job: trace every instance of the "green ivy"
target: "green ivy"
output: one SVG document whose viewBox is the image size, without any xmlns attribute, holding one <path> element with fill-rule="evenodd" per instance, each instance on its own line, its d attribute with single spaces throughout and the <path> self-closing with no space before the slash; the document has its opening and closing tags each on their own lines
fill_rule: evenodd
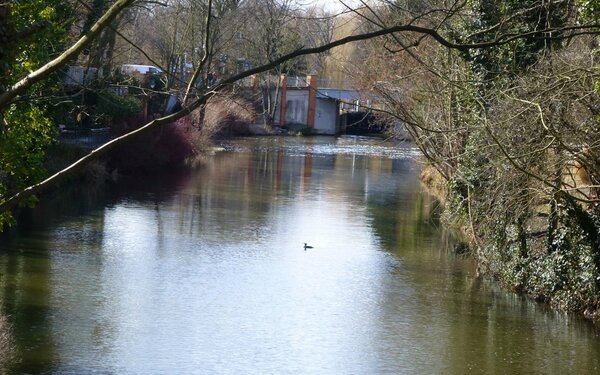
<svg viewBox="0 0 600 375">
<path fill-rule="evenodd" d="M 0 200 L 8 197 L 23 188 L 42 180 L 46 175 L 43 165 L 47 146 L 52 143 L 56 132 L 56 126 L 52 120 L 51 112 L 59 89 L 60 79 L 57 74 L 32 87 L 25 96 L 20 97 L 6 107 L 0 109 L 6 122 L 6 129 L 0 135 Z M 0 92 L 5 89 L 54 58 L 64 50 L 69 40 L 68 30 L 71 26 L 73 10 L 69 2 L 57 0 L 18 0 L 8 2 L 8 11 L 3 14 L 4 32 L 13 36 L 0 54 Z M 13 221 L 9 213 L 1 213 L 0 218 L 0 229 Z M 28 204 L 36 202 L 34 197 Z M 21 35 L 16 39 L 14 35 Z"/>
</svg>

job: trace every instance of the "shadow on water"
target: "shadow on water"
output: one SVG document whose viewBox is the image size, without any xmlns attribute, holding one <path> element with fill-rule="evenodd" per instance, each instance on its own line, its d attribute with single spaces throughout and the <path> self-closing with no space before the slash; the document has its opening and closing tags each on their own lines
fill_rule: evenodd
<svg viewBox="0 0 600 375">
<path fill-rule="evenodd" d="M 24 208 L 19 212 L 16 225 L 7 229 L 4 233 L 0 233 L 0 241 L 6 241 L 15 236 L 22 236 L 67 220 L 84 216 L 90 213 L 118 203 L 121 199 L 140 200 L 146 200 L 151 199 L 157 202 L 163 202 L 168 200 L 177 193 L 180 188 L 186 184 L 191 175 L 189 170 L 184 168 L 174 168 L 161 170 L 148 174 L 120 176 L 117 182 L 108 182 L 96 184 L 73 182 L 62 185 L 46 194 L 40 196 L 39 201 L 34 208 Z"/>
<path fill-rule="evenodd" d="M 43 195 L 35 208 L 23 208 L 17 218 L 17 225 L 0 234 L 0 367 L 5 370 L 0 373 L 33 373 L 52 372 L 55 363 L 60 362 L 60 357 L 55 351 L 56 339 L 52 331 L 53 312 L 50 308 L 53 289 L 53 260 L 49 255 L 53 252 L 70 249 L 56 249 L 54 238 L 57 234 L 63 237 L 71 237 L 74 252 L 82 249 L 84 243 L 100 245 L 103 239 L 103 212 L 106 208 L 129 202 L 152 200 L 157 204 L 168 200 L 185 184 L 190 176 L 189 171 L 177 169 L 160 171 L 150 176 L 122 176 L 118 183 L 107 183 L 103 185 L 78 185 L 66 184 L 48 194 Z M 59 227 L 59 234 L 52 230 Z"/>
</svg>

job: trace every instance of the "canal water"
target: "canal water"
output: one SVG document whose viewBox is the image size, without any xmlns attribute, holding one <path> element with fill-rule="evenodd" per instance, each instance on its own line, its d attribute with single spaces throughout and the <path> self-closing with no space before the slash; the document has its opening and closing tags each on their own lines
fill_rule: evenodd
<svg viewBox="0 0 600 375">
<path fill-rule="evenodd" d="M 99 374 L 600 374 L 600 339 L 594 327 L 584 321 L 558 314 L 519 296 L 499 290 L 493 283 L 476 278 L 473 261 L 453 251 L 453 241 L 436 220 L 437 204 L 418 184 L 417 151 L 409 145 L 387 143 L 377 138 L 249 138 L 224 144 L 225 151 L 206 159 L 203 166 L 192 171 L 173 171 L 121 182 L 104 193 L 82 192 L 39 208 L 38 213 L 22 220 L 21 234 L 0 241 L 0 373 Z M 314 247 L 305 251 L 304 242 Z"/>
</svg>

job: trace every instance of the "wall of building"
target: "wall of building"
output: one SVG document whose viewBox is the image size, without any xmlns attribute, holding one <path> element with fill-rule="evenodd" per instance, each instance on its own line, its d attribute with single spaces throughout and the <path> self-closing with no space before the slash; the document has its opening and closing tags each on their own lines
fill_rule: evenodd
<svg viewBox="0 0 600 375">
<path fill-rule="evenodd" d="M 284 94 L 281 90 L 278 104 L 278 108 L 274 114 L 274 123 L 284 125 L 300 124 L 313 129 L 318 134 L 334 135 L 339 133 L 338 124 L 338 117 L 339 109 L 336 100 L 328 98 L 318 98 L 315 90 L 308 87 L 292 88 L 288 86 Z M 308 83 L 316 87 L 317 83 L 317 76 L 309 76 Z M 312 108 L 310 105 L 311 98 L 313 102 Z M 284 121 L 281 121 L 281 116 L 284 116 Z M 282 96 L 285 103 L 281 102 Z M 285 116 L 280 112 L 285 112 Z M 312 115 L 312 118 L 308 117 Z"/>
<path fill-rule="evenodd" d="M 338 113 L 338 109 L 337 104 L 335 100 L 317 99 L 316 103 L 315 126 L 316 131 L 320 134 L 334 135 L 338 133 L 337 125 Z"/>
<path fill-rule="evenodd" d="M 308 90 L 288 90 L 286 97 L 286 104 L 285 123 L 303 124 L 307 124 L 308 100 Z"/>
</svg>

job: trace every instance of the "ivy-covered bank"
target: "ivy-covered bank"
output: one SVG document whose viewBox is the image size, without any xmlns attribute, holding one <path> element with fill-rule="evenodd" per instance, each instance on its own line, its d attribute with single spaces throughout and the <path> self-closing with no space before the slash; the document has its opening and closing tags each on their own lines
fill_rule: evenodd
<svg viewBox="0 0 600 375">
<path fill-rule="evenodd" d="M 464 57 L 468 73 L 478 85 L 458 94 L 455 101 L 460 112 L 470 114 L 466 119 L 460 115 L 453 116 L 471 127 L 465 134 L 460 154 L 456 154 L 456 165 L 447 176 L 448 214 L 469 229 L 473 239 L 473 252 L 482 270 L 513 290 L 523 292 L 560 310 L 579 312 L 592 319 L 598 319 L 600 310 L 600 214 L 598 186 L 600 174 L 600 139 L 597 50 L 596 36 L 574 40 L 533 38 L 508 48 L 502 48 Z M 561 27 L 573 22 L 574 13 L 581 17 L 590 16 L 583 2 L 549 7 L 540 6 L 536 12 L 524 10 L 523 6 L 536 5 L 530 1 L 525 4 L 506 3 L 504 12 L 522 13 L 513 27 L 534 22 Z M 481 27 L 490 27 L 499 21 L 490 19 L 489 14 L 502 14 L 503 10 L 487 4 L 480 8 L 483 21 Z"/>
<path fill-rule="evenodd" d="M 586 213 L 576 206 L 571 209 L 559 206 L 555 233 L 552 238 L 542 230 L 533 233 L 530 226 L 525 232 L 523 223 L 507 214 L 503 220 L 497 220 L 489 231 L 484 229 L 493 220 L 480 205 L 481 201 L 474 191 L 468 200 L 463 199 L 432 166 L 426 166 L 421 176 L 422 181 L 428 190 L 443 202 L 444 210 L 442 217 L 444 224 L 456 230 L 478 263 L 478 275 L 488 277 L 492 277 L 505 287 L 519 293 L 524 293 L 539 302 L 548 303 L 552 307 L 562 311 L 581 313 L 586 317 L 595 321 L 600 320 L 599 287 L 600 280 L 597 233 L 599 223 L 597 213 Z M 537 227 L 542 228 L 543 222 L 538 219 Z"/>
<path fill-rule="evenodd" d="M 440 25 L 440 31 L 457 41 L 495 42 L 499 35 L 517 35 L 529 32 L 525 38 L 502 41 L 492 47 L 459 51 L 442 48 L 432 41 L 415 35 L 413 40 L 383 41 L 386 53 L 376 46 L 371 49 L 369 70 L 361 76 L 380 90 L 389 112 L 404 122 L 434 173 L 426 172 L 423 177 L 426 183 L 436 183 L 444 196 L 447 223 L 460 227 L 470 240 L 470 247 L 480 266 L 480 271 L 493 277 L 510 289 L 525 293 L 558 309 L 581 313 L 597 320 L 600 316 L 600 121 L 598 32 L 569 33 L 564 30 L 588 22 L 598 24 L 600 1 L 490 1 L 480 0 L 469 2 L 455 12 L 462 15 L 451 22 L 442 22 L 443 16 L 436 18 L 434 10 L 418 20 L 421 25 Z M 407 3 L 410 12 L 425 14 L 425 10 Z M 399 13 L 390 12 L 390 17 L 400 17 Z M 387 81 L 382 84 L 382 71 Z"/>
</svg>

